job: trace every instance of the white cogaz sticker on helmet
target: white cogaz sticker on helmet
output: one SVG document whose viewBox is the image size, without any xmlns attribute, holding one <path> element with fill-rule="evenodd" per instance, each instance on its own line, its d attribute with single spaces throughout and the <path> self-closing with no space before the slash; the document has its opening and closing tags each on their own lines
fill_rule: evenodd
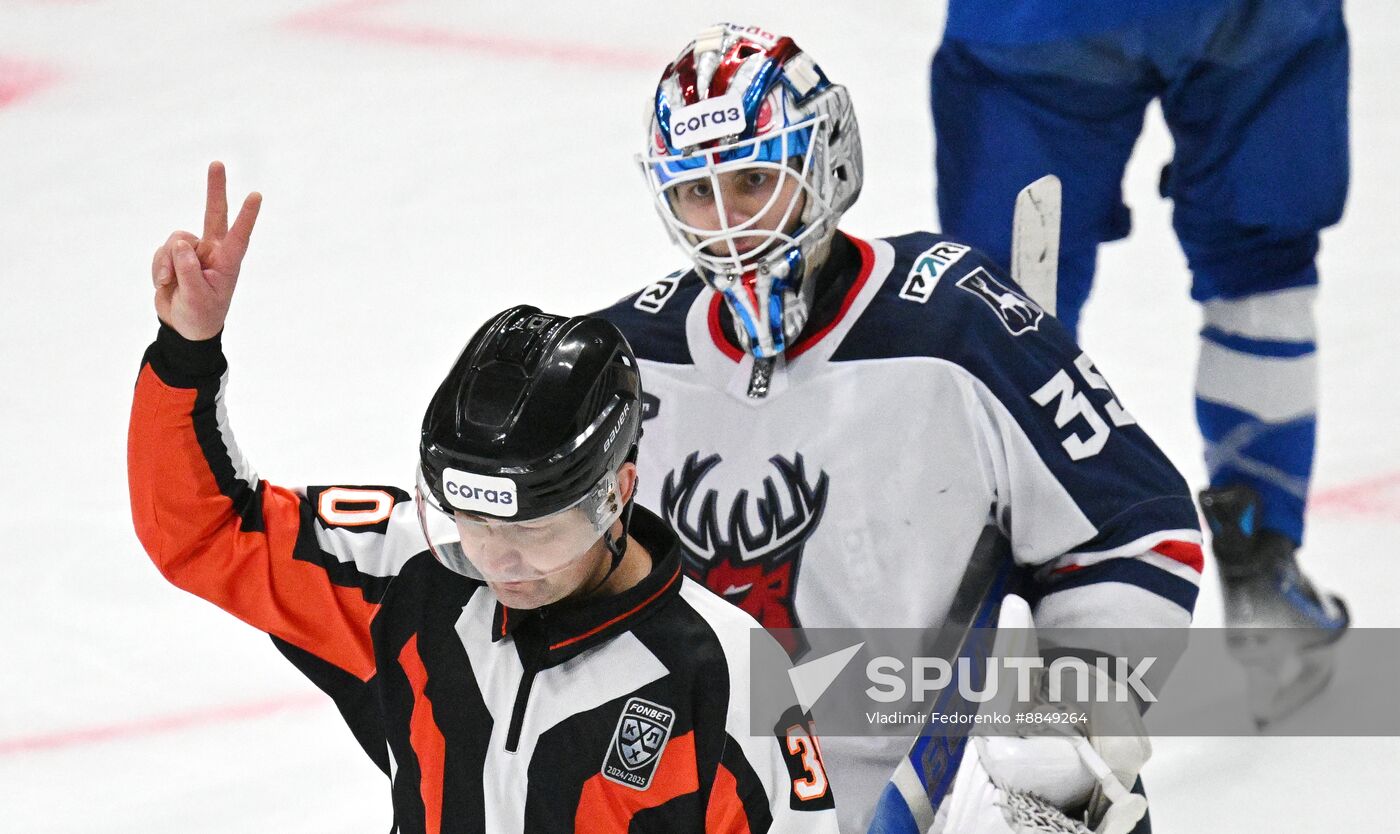
<svg viewBox="0 0 1400 834">
<path fill-rule="evenodd" d="M 517 514 L 518 506 L 516 484 L 509 478 L 469 473 L 448 467 L 444 470 L 442 478 L 443 491 L 448 502 L 457 509 L 500 517 L 511 517 Z"/>
<path fill-rule="evenodd" d="M 696 104 L 684 106 L 673 111 L 670 118 L 670 137 L 672 146 L 678 148 L 689 147 L 723 137 L 740 133 L 746 126 L 741 94 L 736 92 L 713 98 L 706 99 Z"/>
</svg>

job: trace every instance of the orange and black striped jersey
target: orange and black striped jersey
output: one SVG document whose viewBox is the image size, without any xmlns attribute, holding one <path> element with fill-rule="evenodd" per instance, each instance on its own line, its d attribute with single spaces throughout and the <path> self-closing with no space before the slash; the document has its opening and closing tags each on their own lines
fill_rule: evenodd
<svg viewBox="0 0 1400 834">
<path fill-rule="evenodd" d="M 430 834 L 453 832 L 835 832 L 837 823 L 817 740 L 795 707 L 765 735 L 750 733 L 749 654 L 756 622 L 681 574 L 678 540 L 661 520 L 638 507 L 631 534 L 653 557 L 652 571 L 641 583 L 616 596 L 532 611 L 504 609 L 487 587 L 443 568 L 427 550 L 410 493 L 390 486 L 330 486 L 291 490 L 259 479 L 233 440 L 223 401 L 228 369 L 218 339 L 191 343 L 164 326 L 143 359 L 129 429 L 128 462 L 133 519 L 140 539 L 164 577 L 271 635 L 289 658 L 334 699 L 362 745 L 390 776 L 396 832 Z"/>
</svg>

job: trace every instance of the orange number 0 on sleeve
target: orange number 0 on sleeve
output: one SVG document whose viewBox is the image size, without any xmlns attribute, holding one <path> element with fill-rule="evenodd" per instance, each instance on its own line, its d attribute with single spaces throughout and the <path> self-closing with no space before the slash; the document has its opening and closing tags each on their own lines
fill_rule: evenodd
<svg viewBox="0 0 1400 834">
<path fill-rule="evenodd" d="M 371 489 L 357 489 L 342 487 L 333 487 L 320 492 L 317 509 L 319 515 L 327 524 L 339 526 L 364 526 L 380 523 L 390 516 L 394 503 L 393 497 L 383 490 Z M 350 509 L 343 508 L 344 504 L 367 504 L 372 506 Z"/>
</svg>

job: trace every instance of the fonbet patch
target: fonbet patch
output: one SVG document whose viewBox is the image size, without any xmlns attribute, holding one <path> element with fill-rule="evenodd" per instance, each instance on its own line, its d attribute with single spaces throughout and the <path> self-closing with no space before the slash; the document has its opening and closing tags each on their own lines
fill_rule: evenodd
<svg viewBox="0 0 1400 834">
<path fill-rule="evenodd" d="M 607 752 L 601 771 L 604 778 L 638 790 L 646 790 L 650 785 L 674 724 L 675 714 L 672 709 L 633 696 L 626 702 Z"/>
<path fill-rule="evenodd" d="M 518 506 L 516 485 L 510 478 L 480 475 L 449 468 L 444 469 L 442 480 L 443 490 L 448 502 L 457 509 L 500 517 L 511 517 L 517 514 Z"/>
</svg>

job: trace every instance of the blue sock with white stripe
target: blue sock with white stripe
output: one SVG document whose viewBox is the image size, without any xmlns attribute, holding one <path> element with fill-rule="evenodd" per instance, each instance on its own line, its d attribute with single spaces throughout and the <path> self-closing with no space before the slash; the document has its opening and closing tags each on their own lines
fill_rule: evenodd
<svg viewBox="0 0 1400 834">
<path fill-rule="evenodd" d="M 1258 492 L 1261 506 L 1258 527 L 1283 533 L 1298 545 L 1302 541 L 1305 508 L 1315 446 L 1317 393 L 1315 325 L 1312 312 L 1317 286 L 1297 286 L 1286 289 L 1206 302 L 1196 396 L 1197 419 L 1206 445 L 1206 461 L 1212 487 L 1246 484 Z"/>
</svg>

